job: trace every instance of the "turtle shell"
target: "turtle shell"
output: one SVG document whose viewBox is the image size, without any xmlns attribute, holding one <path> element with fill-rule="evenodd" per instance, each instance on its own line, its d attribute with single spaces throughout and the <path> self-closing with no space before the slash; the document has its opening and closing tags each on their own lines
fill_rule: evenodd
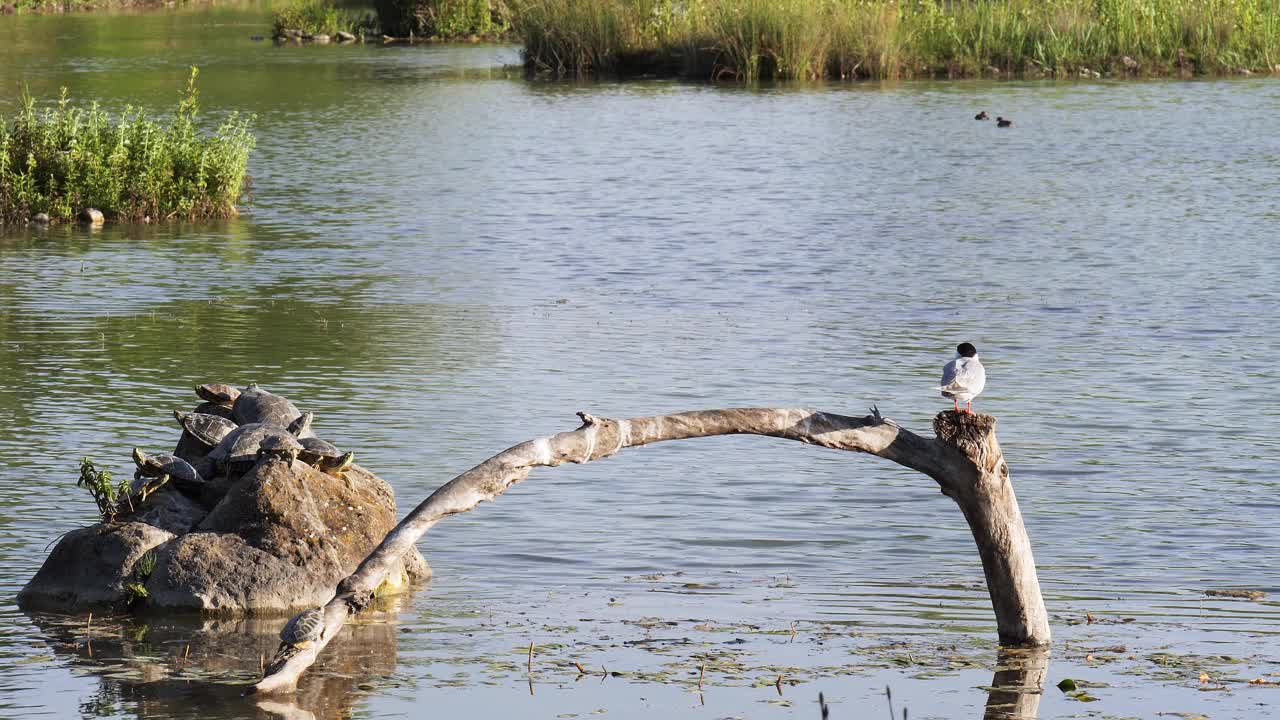
<svg viewBox="0 0 1280 720">
<path fill-rule="evenodd" d="M 232 408 L 229 406 L 206 401 L 201 403 L 194 408 L 192 412 L 206 414 L 216 415 L 232 421 Z"/>
<path fill-rule="evenodd" d="M 300 438 L 298 441 L 306 452 L 318 458 L 338 459 L 343 453 L 333 444 L 316 437 L 309 437 L 307 438 Z"/>
<path fill-rule="evenodd" d="M 217 383 L 209 383 L 195 386 L 195 392 L 202 399 L 208 402 L 230 407 L 237 399 L 240 394 L 239 390 L 227 384 Z"/>
<path fill-rule="evenodd" d="M 281 631 L 280 638 L 285 645 L 302 648 L 310 645 L 322 639 L 325 627 L 323 608 L 314 608 L 305 611 L 291 618 Z"/>
<path fill-rule="evenodd" d="M 154 484 L 159 481 L 156 477 L 148 476 L 136 472 L 134 481 L 131 483 L 129 493 L 131 497 L 136 497 L 142 493 L 149 485 L 153 486 L 153 491 L 163 486 L 156 487 Z"/>
<path fill-rule="evenodd" d="M 295 438 L 288 434 L 272 434 L 264 438 L 260 444 L 257 452 L 257 456 L 269 455 L 281 458 L 287 458 L 291 461 L 297 458 L 298 453 L 303 450 L 303 446 Z"/>
<path fill-rule="evenodd" d="M 147 455 L 140 450 L 134 449 L 134 459 L 138 467 L 135 477 L 155 478 L 168 474 L 172 483 L 181 490 L 196 491 L 203 485 L 204 481 L 195 468 L 186 461 L 173 455 L 165 454 Z"/>
<path fill-rule="evenodd" d="M 243 463 L 250 464 L 256 462 L 258 451 L 263 441 L 269 437 L 283 437 L 297 445 L 297 440 L 284 428 L 274 424 L 258 423 L 252 423 L 239 426 L 225 437 L 209 454 L 209 458 L 218 465 L 237 464 Z"/>
<path fill-rule="evenodd" d="M 213 447 L 217 445 L 229 434 L 236 429 L 237 425 L 230 420 L 216 415 L 201 413 L 182 413 L 175 410 L 174 415 L 186 432 L 207 446 Z"/>
<path fill-rule="evenodd" d="M 350 468 L 354 460 L 354 453 L 344 453 L 335 446 L 328 442 L 317 438 L 306 438 L 298 440 L 304 449 L 299 454 L 299 459 L 327 473 L 341 477 L 343 472 Z"/>
<path fill-rule="evenodd" d="M 261 389 L 255 385 L 251 385 L 240 393 L 233 406 L 233 419 L 240 424 L 269 423 L 283 427 L 287 427 L 301 416 L 301 412 L 288 399 Z"/>
</svg>

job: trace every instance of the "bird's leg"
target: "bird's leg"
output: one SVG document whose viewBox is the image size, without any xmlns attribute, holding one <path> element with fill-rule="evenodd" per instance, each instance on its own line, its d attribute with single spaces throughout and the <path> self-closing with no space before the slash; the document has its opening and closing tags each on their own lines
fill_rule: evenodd
<svg viewBox="0 0 1280 720">
<path fill-rule="evenodd" d="M 958 398 L 953 398 L 954 407 L 954 411 L 958 414 L 960 410 L 958 403 Z"/>
<path fill-rule="evenodd" d="M 971 408 L 971 401 L 967 401 L 966 406 L 966 414 L 970 414 L 972 416 L 973 412 Z"/>
</svg>

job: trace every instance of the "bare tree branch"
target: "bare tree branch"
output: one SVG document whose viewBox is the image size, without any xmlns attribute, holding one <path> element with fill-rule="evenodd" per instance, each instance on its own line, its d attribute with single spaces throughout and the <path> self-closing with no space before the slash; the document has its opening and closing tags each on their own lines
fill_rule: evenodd
<svg viewBox="0 0 1280 720">
<path fill-rule="evenodd" d="M 399 557 L 443 517 L 468 511 L 525 479 L 534 467 L 588 462 L 611 456 L 624 448 L 671 440 L 734 434 L 750 434 L 777 437 L 829 448 L 877 455 L 930 476 L 961 506 L 979 547 L 1002 643 L 1048 645 L 1050 634 L 1029 543 L 994 432 L 995 417 L 942 412 L 933 422 L 938 439 L 925 439 L 902 428 L 873 409 L 866 417 L 852 417 L 797 408 L 732 408 L 615 420 L 578 413 L 584 423 L 577 429 L 521 443 L 499 453 L 443 485 L 401 521 L 353 573 L 339 584 L 334 598 L 325 606 L 325 631 L 321 640 L 309 647 L 281 654 L 250 692 L 268 693 L 292 691 L 301 675 L 342 628 L 348 616 L 363 609 Z"/>
</svg>

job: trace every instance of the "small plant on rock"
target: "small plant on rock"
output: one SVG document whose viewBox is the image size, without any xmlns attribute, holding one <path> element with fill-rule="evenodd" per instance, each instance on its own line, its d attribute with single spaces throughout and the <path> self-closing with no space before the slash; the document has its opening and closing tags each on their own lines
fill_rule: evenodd
<svg viewBox="0 0 1280 720">
<path fill-rule="evenodd" d="M 124 480 L 113 484 L 113 476 L 109 470 L 98 470 L 90 458 L 84 457 L 80 464 L 80 476 L 77 485 L 88 489 L 93 497 L 103 522 L 111 522 L 115 520 L 120 511 L 119 499 L 129 497 L 130 481 Z"/>
<path fill-rule="evenodd" d="M 144 584 L 137 582 L 126 583 L 124 587 L 126 605 L 127 604 L 130 608 L 135 606 L 149 597 L 149 593 Z"/>
<path fill-rule="evenodd" d="M 133 581 L 124 585 L 125 600 L 128 607 L 134 607 L 148 598 L 149 594 L 145 584 L 153 572 L 156 564 L 156 559 L 154 551 L 148 551 L 139 558 L 135 564 L 133 572 Z"/>
</svg>

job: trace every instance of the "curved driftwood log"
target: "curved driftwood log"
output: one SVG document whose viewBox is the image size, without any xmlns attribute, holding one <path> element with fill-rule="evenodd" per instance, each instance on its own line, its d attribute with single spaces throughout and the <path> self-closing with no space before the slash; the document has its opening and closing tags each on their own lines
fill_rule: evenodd
<svg viewBox="0 0 1280 720">
<path fill-rule="evenodd" d="M 300 676 L 341 629 L 348 616 L 363 609 L 394 563 L 432 526 L 449 515 L 465 512 L 525 479 L 534 467 L 588 462 L 611 456 L 622 449 L 662 441 L 730 434 L 752 434 L 783 438 L 834 449 L 871 453 L 924 473 L 938 482 L 943 493 L 957 501 L 971 528 L 980 553 L 1002 644 L 1047 645 L 1051 637 L 1029 541 L 996 437 L 994 416 L 942 412 L 933 421 L 937 439 L 926 439 L 905 430 L 873 409 L 867 417 L 850 417 L 797 408 L 734 408 L 615 420 L 578 413 L 584 423 L 575 430 L 517 444 L 447 482 L 410 513 L 336 590 L 335 597 L 324 607 L 326 628 L 321 640 L 306 648 L 280 654 L 251 692 L 267 693 L 293 690 Z"/>
</svg>

